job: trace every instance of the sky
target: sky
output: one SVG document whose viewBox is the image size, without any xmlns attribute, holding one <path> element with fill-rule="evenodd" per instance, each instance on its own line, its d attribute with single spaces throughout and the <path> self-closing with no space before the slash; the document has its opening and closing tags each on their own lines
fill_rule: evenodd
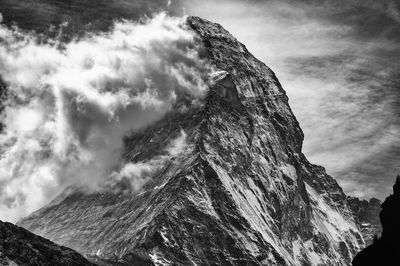
<svg viewBox="0 0 400 266">
<path fill-rule="evenodd" d="M 107 177 L 131 178 L 132 183 L 142 185 L 146 178 L 145 173 L 157 168 L 166 158 L 160 158 L 155 162 L 142 162 L 137 165 L 120 165 L 116 155 L 121 148 L 121 136 L 130 131 L 145 127 L 148 122 L 140 108 L 149 108 L 145 114 L 155 121 L 168 111 L 182 92 L 191 94 L 194 99 L 202 99 L 206 85 L 202 80 L 212 69 L 190 50 L 196 46 L 191 36 L 178 30 L 179 19 L 170 20 L 165 17 L 147 21 L 142 29 L 132 22 L 119 22 L 113 25 L 113 19 L 125 18 L 136 20 L 166 9 L 172 15 L 197 15 L 221 24 L 249 49 L 255 56 L 272 68 L 289 96 L 289 102 L 305 134 L 303 152 L 312 163 L 321 165 L 337 180 L 347 194 L 363 198 L 375 197 L 383 199 L 390 193 L 395 177 L 400 171 L 400 5 L 398 1 L 320 0 L 184 0 L 154 0 L 150 1 L 112 0 L 85 1 L 79 0 L 39 0 L 33 5 L 30 0 L 0 0 L 1 37 L 0 68 L 3 77 L 23 97 L 7 110 L 10 125 L 1 140 L 10 152 L 0 160 L 3 169 L 2 192 L 0 196 L 7 206 L 26 205 L 9 213 L 11 221 L 41 206 L 59 190 L 51 188 L 55 184 L 69 185 L 69 176 L 76 175 L 75 180 L 81 180 L 82 175 Z M 77 35 L 82 36 L 89 30 L 97 33 L 64 46 L 65 52 L 61 53 L 51 45 L 37 46 L 34 40 L 42 38 L 36 33 L 27 34 L 9 27 L 15 23 L 22 29 L 35 30 L 66 41 Z M 124 89 L 121 93 L 111 90 L 107 97 L 100 97 L 99 91 L 110 90 L 112 84 L 131 87 L 134 77 L 140 76 L 141 98 L 133 97 Z M 148 52 L 162 58 L 165 67 L 159 72 L 141 50 L 119 50 L 124 42 L 142 48 L 151 43 Z M 129 118 L 133 111 L 139 122 L 136 128 L 115 127 L 115 117 Z M 138 73 L 127 72 L 118 59 L 122 55 L 126 58 L 133 57 L 143 63 L 123 62 L 124 67 L 136 66 Z M 42 167 L 32 175 L 32 164 L 12 165 L 23 157 L 30 159 Z M 78 160 L 88 162 L 93 161 L 93 154 L 104 154 L 97 166 L 93 168 L 78 164 Z M 163 95 L 159 95 L 153 90 L 165 84 L 165 80 L 173 80 Z M 20 90 L 42 75 L 41 83 L 30 86 L 33 90 Z M 187 68 L 172 69 L 167 65 L 178 60 Z M 98 58 L 102 68 L 92 68 L 92 58 Z M 30 184 L 40 191 L 42 198 L 34 196 L 37 192 L 22 184 Z M 111 135 L 110 142 L 105 144 L 100 141 L 105 134 Z M 50 126 L 37 132 L 38 125 L 44 123 Z M 72 85 L 68 79 L 72 74 L 78 77 Z M 70 138 L 67 129 L 72 130 L 78 138 Z M 43 98 L 52 110 L 43 109 Z M 8 186 L 8 180 L 15 175 L 19 176 Z M 77 75 L 86 70 L 90 75 L 85 77 Z M 202 71 L 191 72 L 193 64 Z M 128 34 L 134 35 L 143 42 L 131 39 Z M 44 145 L 47 149 L 37 151 L 38 145 Z M 63 130 L 50 130 L 55 124 Z M 108 30 L 109 34 L 98 33 L 97 30 Z M 170 30 L 174 32 L 178 39 L 172 38 Z M 33 140 L 27 146 L 22 140 Z M 15 170 L 6 173 L 11 164 Z M 109 70 L 116 76 L 104 75 Z M 82 101 L 82 97 L 89 97 L 90 101 Z M 113 56 L 104 57 L 109 51 Z M 22 119 L 23 128 L 17 122 Z M 39 180 L 38 175 L 48 177 Z M 68 169 L 68 174 L 59 174 Z"/>
</svg>

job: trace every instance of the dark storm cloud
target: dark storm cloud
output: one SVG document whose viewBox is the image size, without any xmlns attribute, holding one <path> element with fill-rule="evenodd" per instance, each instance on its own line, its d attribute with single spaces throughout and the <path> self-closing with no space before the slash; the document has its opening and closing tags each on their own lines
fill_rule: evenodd
<svg viewBox="0 0 400 266">
<path fill-rule="evenodd" d="M 2 13 L 4 22 L 8 25 L 15 23 L 20 27 L 26 29 L 49 33 L 48 31 L 51 25 L 58 26 L 64 23 L 63 27 L 65 35 L 72 35 L 81 34 L 89 30 L 97 31 L 98 30 L 108 30 L 113 24 L 113 20 L 118 19 L 126 19 L 137 20 L 146 16 L 151 16 L 153 13 L 162 11 L 168 8 L 169 0 L 90 0 L 88 1 L 82 0 L 0 0 L 0 13 Z M 54 34 L 58 34 L 59 27 L 55 27 Z"/>
</svg>

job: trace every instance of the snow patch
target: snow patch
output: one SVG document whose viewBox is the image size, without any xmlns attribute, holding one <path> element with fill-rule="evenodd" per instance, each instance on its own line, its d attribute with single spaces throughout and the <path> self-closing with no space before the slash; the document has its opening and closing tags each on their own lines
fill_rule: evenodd
<svg viewBox="0 0 400 266">
<path fill-rule="evenodd" d="M 166 266 L 171 265 L 171 261 L 168 260 L 162 257 L 162 255 L 158 253 L 153 253 L 148 255 L 150 256 L 150 257 L 153 262 L 156 266 Z"/>
</svg>

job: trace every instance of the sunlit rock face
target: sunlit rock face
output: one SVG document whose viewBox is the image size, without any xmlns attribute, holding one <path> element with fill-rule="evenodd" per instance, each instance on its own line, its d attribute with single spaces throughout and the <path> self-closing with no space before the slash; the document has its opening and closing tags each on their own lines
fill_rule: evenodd
<svg viewBox="0 0 400 266">
<path fill-rule="evenodd" d="M 55 265 L 74 266 L 94 266 L 95 264 L 91 263 L 80 254 L 68 248 L 57 245 L 48 240 L 34 234 L 24 229 L 9 223 L 0 221 L 0 265 L 36 265 L 51 266 Z"/>
<path fill-rule="evenodd" d="M 130 265 L 348 265 L 364 242 L 353 215 L 347 204 L 347 198 L 335 180 L 325 173 L 324 168 L 310 164 L 302 153 L 303 133 L 288 104 L 288 99 L 274 73 L 264 64 L 251 55 L 244 46 L 219 25 L 192 16 L 186 21 L 204 44 L 203 55 L 216 67 L 212 77 L 214 81 L 204 102 L 200 104 L 186 104 L 184 99 L 159 122 L 126 138 L 124 159 L 136 165 L 163 156 L 173 140 L 184 138 L 178 152 L 168 152 L 168 159 L 149 176 L 141 191 L 130 191 L 129 182 L 122 180 L 107 191 L 87 194 L 83 189 L 71 189 L 56 199 L 49 205 L 21 221 L 20 225 L 55 242 L 75 249 L 95 261 L 110 261 Z"/>
</svg>

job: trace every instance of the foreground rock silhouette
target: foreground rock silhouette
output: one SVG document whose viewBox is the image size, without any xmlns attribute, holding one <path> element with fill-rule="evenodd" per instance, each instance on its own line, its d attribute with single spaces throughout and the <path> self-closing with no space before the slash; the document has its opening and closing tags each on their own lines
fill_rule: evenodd
<svg viewBox="0 0 400 266">
<path fill-rule="evenodd" d="M 396 182 L 393 188 L 393 194 L 386 198 L 382 205 L 382 209 L 379 216 L 382 224 L 383 230 L 381 238 L 375 240 L 373 244 L 360 252 L 353 260 L 353 266 L 378 265 L 383 265 L 387 266 L 394 265 L 399 265 L 400 261 L 400 247 L 399 243 L 400 235 L 400 216 L 398 212 L 400 208 L 400 175 L 397 175 Z"/>
</svg>

